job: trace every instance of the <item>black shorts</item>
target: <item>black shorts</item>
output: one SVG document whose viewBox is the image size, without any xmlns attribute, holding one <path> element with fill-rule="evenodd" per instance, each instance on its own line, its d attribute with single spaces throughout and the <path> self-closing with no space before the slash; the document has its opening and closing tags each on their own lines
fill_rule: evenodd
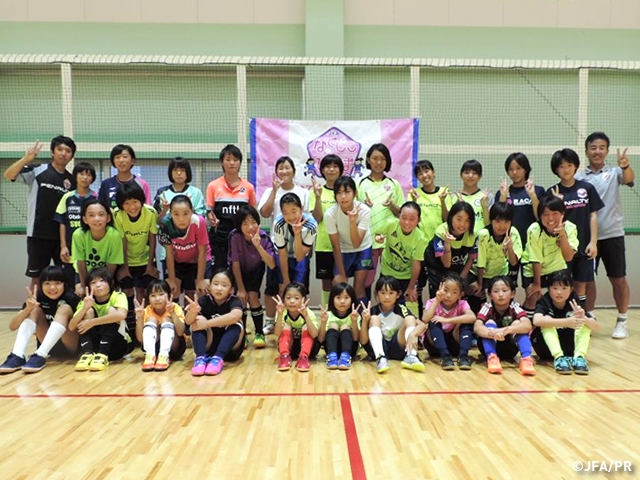
<svg viewBox="0 0 640 480">
<path fill-rule="evenodd" d="M 388 359 L 395 360 L 400 360 L 404 359 L 407 354 L 404 348 L 399 343 L 397 336 L 399 335 L 397 331 L 389 341 L 383 337 L 383 350 L 385 355 Z M 362 346 L 367 353 L 370 358 L 375 360 L 375 355 L 372 347 L 370 342 Z"/>
<path fill-rule="evenodd" d="M 146 289 L 149 284 L 155 279 L 153 276 L 145 274 L 146 269 L 146 265 L 144 266 L 128 266 L 131 277 L 124 277 L 119 280 L 119 286 L 124 289 L 134 288 L 139 288 Z"/>
<path fill-rule="evenodd" d="M 250 272 L 242 272 L 242 278 L 245 288 L 247 292 L 257 292 L 260 296 L 260 291 L 264 275 L 264 268 L 260 271 Z"/>
<path fill-rule="evenodd" d="M 74 358 L 78 356 L 79 350 L 79 342 L 76 346 L 75 350 L 70 351 L 62 341 L 63 340 L 58 340 L 51 350 L 49 352 L 49 356 L 59 358 Z M 38 339 L 36 343 L 38 349 L 41 345 L 41 343 Z"/>
<path fill-rule="evenodd" d="M 38 278 L 44 269 L 51 264 L 52 259 L 54 264 L 61 265 L 60 252 L 61 245 L 59 240 L 54 240 L 31 237 L 27 237 L 27 249 L 28 263 L 25 275 L 31 278 Z"/>
<path fill-rule="evenodd" d="M 498 357 L 502 360 L 512 360 L 516 357 L 519 352 L 518 346 L 513 335 L 507 335 L 503 341 L 496 341 L 496 353 Z M 478 338 L 478 343 L 477 341 L 478 348 L 482 355 L 486 357 L 486 355 L 483 342 L 484 338 Z"/>
<path fill-rule="evenodd" d="M 333 252 L 315 252 L 316 258 L 316 273 L 315 278 L 325 280 L 333 280 L 334 276 L 334 270 L 335 260 Z"/>
<path fill-rule="evenodd" d="M 213 270 L 216 270 L 224 268 L 229 268 L 228 259 L 228 250 L 229 246 L 228 241 L 228 236 L 226 235 L 221 239 L 220 234 L 212 229 L 209 233 L 210 245 L 212 260 Z"/>
<path fill-rule="evenodd" d="M 529 277 L 523 276 L 522 278 L 523 284 L 523 288 L 526 290 L 533 282 L 533 277 Z M 546 274 L 548 275 L 541 275 L 541 287 L 544 288 L 548 288 L 548 281 L 551 274 Z"/>
<path fill-rule="evenodd" d="M 598 243 L 598 255 L 596 261 L 596 272 L 600 259 L 605 267 L 607 277 L 614 278 L 621 278 L 626 276 L 626 266 L 625 241 L 624 236 L 597 241 Z"/>
<path fill-rule="evenodd" d="M 183 356 L 186 350 L 186 341 L 183 335 L 177 335 L 177 333 L 169 353 L 170 360 L 175 361 L 180 360 Z M 158 356 L 160 347 L 160 342 L 158 341 L 156 342 L 155 355 Z M 141 348 L 143 351 L 145 349 Z"/>
<path fill-rule="evenodd" d="M 279 294 L 279 286 L 281 282 L 282 277 L 277 264 L 274 269 L 267 268 L 266 278 L 266 282 L 265 295 L 271 296 L 275 296 Z"/>
<path fill-rule="evenodd" d="M 568 268 L 572 275 L 574 281 L 581 282 L 591 282 L 595 280 L 595 261 L 583 254 L 576 254 L 573 259 L 568 265 Z"/>
<path fill-rule="evenodd" d="M 182 281 L 182 289 L 186 291 L 191 291 L 196 290 L 196 285 L 197 271 L 198 267 L 197 263 L 181 263 L 175 262 L 174 266 L 176 278 Z M 208 261 L 205 266 L 205 272 L 204 279 L 210 279 L 212 275 L 212 264 Z"/>
<path fill-rule="evenodd" d="M 533 348 L 540 359 L 545 360 L 553 360 L 553 357 L 544 339 L 541 328 L 535 327 L 531 333 L 530 337 Z M 557 329 L 560 345 L 564 355 L 573 357 L 575 349 L 575 330 L 570 328 L 562 328 Z"/>
</svg>

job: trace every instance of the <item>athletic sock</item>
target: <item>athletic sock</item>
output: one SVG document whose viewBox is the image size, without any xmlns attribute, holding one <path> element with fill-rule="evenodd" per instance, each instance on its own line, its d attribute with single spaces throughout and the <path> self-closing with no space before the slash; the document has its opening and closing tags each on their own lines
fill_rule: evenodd
<svg viewBox="0 0 640 480">
<path fill-rule="evenodd" d="M 46 359 L 50 351 L 65 333 L 67 329 L 65 326 L 53 320 L 49 326 L 49 328 L 40 346 L 35 353 Z"/>
<path fill-rule="evenodd" d="M 28 318 L 23 320 L 18 329 L 16 336 L 12 353 L 20 357 L 24 358 L 27 345 L 33 336 L 36 330 L 36 323 L 32 319 Z"/>
<path fill-rule="evenodd" d="M 160 341 L 159 354 L 168 356 L 175 336 L 175 327 L 173 323 L 168 322 L 161 324 L 160 337 Z"/>
</svg>

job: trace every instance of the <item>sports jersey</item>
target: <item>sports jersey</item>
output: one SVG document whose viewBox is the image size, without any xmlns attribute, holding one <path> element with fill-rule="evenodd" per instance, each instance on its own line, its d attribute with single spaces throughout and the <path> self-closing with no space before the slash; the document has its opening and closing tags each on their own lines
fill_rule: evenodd
<svg viewBox="0 0 640 480">
<path fill-rule="evenodd" d="M 388 219 L 385 225 L 380 225 L 380 230 L 373 230 L 374 234 L 386 235 L 386 243 L 381 256 L 381 274 L 391 276 L 400 280 L 407 280 L 411 279 L 412 273 L 413 262 L 417 261 L 421 262 L 424 257 L 424 251 L 426 247 L 426 241 L 422 232 L 418 227 L 406 235 L 401 229 L 399 218 Z"/>
<path fill-rule="evenodd" d="M 323 219 L 318 222 L 317 238 L 316 240 L 315 251 L 322 252 L 331 252 L 333 249 L 329 236 L 326 229 L 326 224 L 324 221 L 324 215 L 330 207 L 336 205 L 335 194 L 333 190 L 323 185 L 320 199 L 322 206 Z M 316 203 L 316 195 L 312 193 L 309 200 L 309 211 L 313 213 Z"/>
<path fill-rule="evenodd" d="M 426 242 L 429 242 L 434 236 L 436 228 L 443 223 L 442 212 L 442 203 L 440 197 L 441 187 L 436 186 L 434 192 L 429 193 L 425 192 L 423 188 L 413 190 L 418 193 L 418 198 L 415 202 L 421 207 L 421 216 L 419 226 L 424 235 Z M 447 209 L 450 209 L 452 205 L 451 195 L 447 195 L 444 202 Z M 407 195 L 407 201 L 414 201 L 411 193 Z"/>
<path fill-rule="evenodd" d="M 68 305 L 71 307 L 72 312 L 75 312 L 80 299 L 73 291 L 74 290 L 66 289 L 58 299 L 51 299 L 44 294 L 42 290 L 38 290 L 36 294 L 36 299 L 46 318 L 49 323 L 54 321 L 56 313 L 61 306 Z M 22 309 L 26 308 L 26 303 L 23 303 Z"/>
<path fill-rule="evenodd" d="M 215 231 L 215 237 L 221 242 L 226 243 L 228 235 L 234 227 L 233 222 L 234 217 L 240 207 L 247 204 L 255 207 L 256 201 L 254 186 L 245 179 L 239 179 L 239 184 L 234 187 L 230 186 L 224 175 L 209 183 L 206 190 L 206 201 L 207 211 L 212 211 L 220 222 Z"/>
<path fill-rule="evenodd" d="M 451 242 L 451 265 L 448 269 L 443 266 L 441 258 L 444 254 L 445 245 L 444 238 L 449 224 L 443 223 L 436 229 L 434 238 L 430 241 L 425 253 L 424 261 L 428 271 L 433 273 L 432 278 L 443 275 L 448 271 L 452 271 L 458 273 L 462 271 L 469 257 L 474 258 L 477 256 L 477 249 L 476 238 L 474 234 L 470 232 L 466 232 L 462 237 Z"/>
<path fill-rule="evenodd" d="M 402 205 L 404 197 L 401 185 L 397 180 L 389 178 L 385 175 L 381 181 L 375 181 L 369 176 L 362 179 L 358 186 L 357 195 L 357 199 L 364 202 L 367 197 L 371 200 L 372 204 L 371 208 L 370 225 L 372 231 L 375 231 L 395 216 L 392 210 L 383 204 L 391 197 L 394 204 L 399 207 Z M 384 243 L 377 243 L 373 238 L 373 248 L 382 248 Z"/>
<path fill-rule="evenodd" d="M 116 228 L 124 237 L 127 241 L 127 260 L 128 266 L 144 266 L 148 263 L 150 254 L 154 256 L 155 252 L 149 252 L 149 238 L 150 234 L 157 234 L 156 213 L 154 209 L 148 205 L 143 205 L 138 218 L 135 221 L 131 219 L 127 212 L 118 209 L 114 215 L 114 223 Z"/>
<path fill-rule="evenodd" d="M 535 313 L 537 313 L 557 319 L 568 318 L 575 315 L 570 302 L 573 300 L 576 304 L 580 304 L 579 299 L 575 292 L 572 292 L 562 308 L 559 308 L 554 305 L 549 293 L 547 291 L 536 304 Z M 586 311 L 585 315 L 591 319 L 591 315 Z M 556 327 L 559 328 L 566 328 L 564 327 Z"/>
<path fill-rule="evenodd" d="M 619 185 L 623 185 L 623 172 L 621 168 L 604 165 L 604 167 L 598 171 L 593 171 L 587 166 L 584 171 L 577 172 L 575 178 L 592 184 L 595 188 L 604 204 L 604 207 L 598 212 L 598 240 L 603 240 L 620 237 L 624 236 L 624 225 Z"/>
<path fill-rule="evenodd" d="M 490 301 L 483 304 L 476 318 L 484 323 L 492 319 L 496 324 L 498 328 L 508 327 L 516 320 L 527 318 L 527 314 L 516 301 L 512 301 L 507 309 L 503 313 L 498 312 Z"/>
<path fill-rule="evenodd" d="M 66 238 L 67 246 L 72 254 L 72 236 L 75 230 L 82 227 L 81 212 L 82 207 L 86 201 L 93 198 L 97 198 L 97 193 L 92 190 L 85 196 L 80 196 L 75 189 L 63 195 L 58 204 L 54 217 L 54 221 L 65 226 Z"/>
<path fill-rule="evenodd" d="M 50 164 L 36 166 L 30 165 L 25 166 L 14 181 L 19 181 L 28 185 L 27 214 L 27 227 L 26 232 L 28 237 L 40 238 L 50 240 L 59 240 L 59 224 L 53 220 L 56 209 L 63 195 L 75 188 L 75 178 L 65 169 L 61 174 Z"/>
<path fill-rule="evenodd" d="M 282 249 L 286 248 L 288 257 L 295 257 L 294 248 L 294 235 L 291 227 L 285 222 L 284 218 L 281 214 L 275 221 L 273 234 L 275 239 L 274 244 L 277 249 Z M 310 214 L 305 212 L 302 217 L 302 225 L 301 236 L 302 244 L 308 247 L 312 247 L 317 233 L 317 223 Z"/>
<path fill-rule="evenodd" d="M 153 206 L 157 213 L 162 212 L 162 198 L 169 204 L 173 198 L 178 195 L 186 195 L 191 201 L 195 213 L 204 217 L 206 214 L 206 208 L 203 194 L 200 189 L 188 183 L 183 191 L 179 192 L 174 189 L 173 185 L 169 185 L 159 188 L 156 194 Z"/>
<path fill-rule="evenodd" d="M 305 318 L 301 314 L 295 319 L 290 316 L 289 312 L 285 308 L 283 320 L 283 324 L 287 324 L 291 327 L 294 338 L 298 338 L 303 327 L 306 323 Z M 317 328 L 319 327 L 319 322 L 315 314 L 311 309 L 307 309 L 307 314 L 312 324 Z"/>
<path fill-rule="evenodd" d="M 172 317 L 172 312 L 177 317 L 178 321 L 184 324 L 185 322 L 185 315 L 183 310 L 177 303 L 173 303 L 173 312 L 166 311 L 160 314 L 156 313 L 152 306 L 150 305 L 144 308 L 143 319 L 144 323 L 148 320 L 155 321 L 159 321 L 166 317 Z"/>
<path fill-rule="evenodd" d="M 297 195 L 301 202 L 303 211 L 309 211 L 309 190 L 295 184 L 291 190 L 286 190 L 281 187 L 277 190 L 274 201 L 272 214 L 270 218 L 271 222 L 270 229 L 272 241 L 274 240 L 273 227 L 276 218 L 280 216 L 281 212 L 280 204 L 280 200 L 282 196 L 288 193 L 293 193 Z M 274 188 L 269 187 L 264 192 L 258 204 L 257 210 L 260 211 L 267 202 Z"/>
<path fill-rule="evenodd" d="M 201 309 L 200 315 L 204 316 L 207 319 L 211 319 L 228 314 L 233 310 L 239 310 L 243 315 L 243 306 L 241 300 L 232 295 L 222 304 L 218 304 L 210 294 L 208 294 L 198 299 L 198 304 L 200 305 Z M 217 339 L 223 336 L 229 325 L 228 326 L 216 327 L 210 328 L 213 338 Z M 243 325 L 243 317 L 235 324 Z"/>
<path fill-rule="evenodd" d="M 115 197 L 119 186 L 123 184 L 136 184 L 143 190 L 145 197 L 145 203 L 150 205 L 152 201 L 150 188 L 147 182 L 137 175 L 133 175 L 132 179 L 126 182 L 122 182 L 115 176 L 109 177 L 102 181 L 99 191 L 98 199 L 113 210 L 117 209 Z"/>
<path fill-rule="evenodd" d="M 364 230 L 365 234 L 360 244 L 356 249 L 351 240 L 350 228 L 351 222 L 348 214 L 342 211 L 341 207 L 337 204 L 328 209 L 324 216 L 324 222 L 326 225 L 327 233 L 330 235 L 338 233 L 339 238 L 340 248 L 342 253 L 350 253 L 363 251 L 372 246 L 372 239 L 370 227 L 371 215 L 371 209 L 361 202 L 354 201 L 354 209 L 358 209 L 358 216 L 356 222 L 358 230 Z"/>
<path fill-rule="evenodd" d="M 439 316 L 445 318 L 451 318 L 463 315 L 465 312 L 470 310 L 470 306 L 466 300 L 458 300 L 451 309 L 446 309 L 441 302 L 435 307 L 434 316 Z M 442 323 L 441 325 L 444 332 L 450 332 L 455 328 L 456 324 L 452 323 Z M 434 302 L 435 299 L 429 299 L 425 306 L 425 310 L 429 309 Z"/>
<path fill-rule="evenodd" d="M 122 239 L 122 234 L 112 227 L 107 225 L 105 235 L 101 240 L 93 240 L 90 230 L 77 229 L 73 234 L 72 239 L 72 249 L 75 261 L 85 261 L 87 272 L 96 267 L 106 266 L 110 264 L 117 265 L 122 265 L 124 262 Z"/>
<path fill-rule="evenodd" d="M 579 243 L 579 252 L 583 254 L 591 238 L 590 215 L 592 212 L 596 212 L 604 207 L 603 203 L 594 186 L 589 183 L 577 180 L 572 187 L 566 187 L 561 184 L 558 184 L 547 191 L 547 195 L 552 195 L 552 189 L 557 187 L 566 207 L 566 214 L 565 218 L 570 221 L 577 227 L 577 231 Z"/>
<path fill-rule="evenodd" d="M 211 252 L 209 244 L 209 239 L 204 218 L 196 214 L 192 214 L 190 223 L 186 230 L 181 230 L 176 227 L 170 217 L 165 217 L 161 222 L 159 227 L 158 236 L 159 242 L 165 246 L 171 245 L 175 263 L 198 263 L 198 254 L 200 246 L 206 246 L 206 260 L 211 261 Z"/>
<path fill-rule="evenodd" d="M 382 312 L 379 305 L 377 305 L 371 308 L 371 316 L 377 315 L 380 319 L 380 327 L 385 340 L 390 341 L 404 323 L 406 317 L 413 316 L 404 303 L 397 303 L 392 310 L 388 312 Z"/>
<path fill-rule="evenodd" d="M 528 240 L 526 249 L 523 251 L 522 262 L 524 264 L 523 273 L 525 277 L 533 277 L 533 269 L 531 263 L 541 263 L 541 275 L 545 275 L 568 268 L 559 245 L 557 236 L 549 235 L 539 222 L 536 222 L 528 228 Z M 567 220 L 564 225 L 565 230 L 568 241 L 573 250 L 577 251 L 579 245 L 578 240 L 577 229 L 575 225 Z"/>
<path fill-rule="evenodd" d="M 125 293 L 118 291 L 113 291 L 105 302 L 99 302 L 96 298 L 93 308 L 96 314 L 96 317 L 103 317 L 109 313 L 109 309 L 113 307 L 123 309 L 128 311 L 128 301 Z M 129 334 L 126 319 L 122 319 L 119 323 L 118 333 L 128 342 L 131 343 L 131 338 Z M 76 311 L 80 311 L 84 305 L 84 300 L 81 300 L 78 305 Z"/>
<path fill-rule="evenodd" d="M 517 229 L 520 235 L 521 240 L 523 243 L 523 247 L 526 246 L 527 230 L 531 224 L 537 221 L 536 217 L 533 210 L 532 201 L 524 186 L 518 187 L 511 185 L 509 191 L 506 203 L 512 204 L 514 208 L 514 213 L 512 223 Z M 542 186 L 536 185 L 535 190 L 536 196 L 540 199 L 545 195 L 545 191 Z"/>
<path fill-rule="evenodd" d="M 336 324 L 339 330 L 343 326 L 347 325 L 350 330 L 353 326 L 353 322 L 350 314 L 342 318 L 329 311 L 328 314 L 327 329 L 329 325 Z M 359 329 L 361 326 L 361 317 L 359 314 L 356 323 Z"/>
<path fill-rule="evenodd" d="M 485 222 L 483 213 L 483 209 L 481 201 L 485 193 L 482 190 L 478 189 L 475 193 L 471 194 L 467 194 L 461 191 L 461 196 L 462 200 L 471 205 L 475 213 L 474 234 L 476 234 L 485 226 Z M 494 202 L 494 198 L 493 194 L 489 194 L 489 198 L 488 209 L 490 209 Z"/>
<path fill-rule="evenodd" d="M 264 272 L 265 264 L 257 249 L 250 240 L 246 240 L 242 232 L 237 230 L 233 230 L 230 235 L 229 240 L 229 252 L 228 261 L 230 265 L 234 262 L 239 262 L 241 271 L 243 275 L 247 274 L 251 274 L 255 272 L 260 273 Z M 272 241 L 267 233 L 260 229 L 259 231 L 260 239 L 260 243 L 262 247 L 270 256 L 275 257 L 275 249 Z"/>
<path fill-rule="evenodd" d="M 484 268 L 484 273 L 483 278 L 488 279 L 498 276 L 508 274 L 510 265 L 506 249 L 503 244 L 504 240 L 497 242 L 493 234 L 493 227 L 490 225 L 478 231 L 477 244 L 477 258 L 472 270 L 475 274 L 478 268 Z M 523 248 L 519 233 L 515 226 L 511 226 L 510 231 L 511 240 L 514 253 L 519 260 L 522 256 Z"/>
</svg>

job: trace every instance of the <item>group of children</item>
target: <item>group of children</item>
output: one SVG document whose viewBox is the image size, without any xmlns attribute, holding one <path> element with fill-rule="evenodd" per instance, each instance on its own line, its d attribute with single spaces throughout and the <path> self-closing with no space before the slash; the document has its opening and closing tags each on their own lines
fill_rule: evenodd
<svg viewBox="0 0 640 480">
<path fill-rule="evenodd" d="M 147 182 L 130 172 L 137 158 L 131 146 L 118 145 L 111 151 L 111 163 L 119 173 L 103 181 L 98 194 L 89 189 L 97 174 L 90 163 L 76 163 L 71 177 L 76 188 L 61 195 L 55 215 L 60 237 L 59 265 L 45 267 L 29 290 L 24 306 L 9 323 L 17 333 L 14 348 L 0 368 L 0 373 L 41 371 L 49 354 L 79 354 L 76 371 L 103 371 L 111 361 L 129 354 L 138 342 L 145 353 L 142 371 L 164 371 L 185 353 L 189 337 L 196 357 L 190 372 L 195 376 L 220 374 L 225 362 L 238 360 L 246 346 L 246 315 L 250 313 L 255 329 L 253 347 L 265 348 L 265 334 L 275 332 L 279 352 L 278 371 L 288 371 L 295 359 L 297 371 L 308 371 L 312 360 L 323 347 L 328 369 L 348 370 L 361 345 L 381 374 L 389 369 L 389 360 L 400 360 L 403 369 L 426 371 L 417 351 L 423 346 L 431 356 L 440 357 L 443 370 L 472 369 L 469 353 L 475 339 L 491 374 L 503 371 L 500 361 L 519 357 L 522 375 L 534 375 L 533 348 L 540 359 L 552 359 L 557 373 L 588 374 L 586 356 L 591 333 L 600 327 L 584 307 L 587 282 L 592 282 L 597 234 L 597 213 L 604 204 L 591 184 L 574 180 L 580 161 L 572 149 L 555 152 L 550 166 L 562 181 L 547 192 L 533 183 L 529 161 L 522 152 L 508 156 L 504 167 L 513 184 L 503 180 L 497 198 L 478 187 L 483 167 L 476 159 L 465 162 L 460 171 L 464 187 L 457 193 L 436 185 L 434 164 L 426 160 L 417 162 L 414 173 L 421 185 L 404 195 L 399 183 L 387 176 L 392 163 L 388 147 L 375 143 L 366 154 L 366 167 L 371 173 L 356 185 L 338 156 L 331 154 L 321 160 L 322 185 L 313 180 L 311 192 L 294 184 L 295 164 L 289 156 L 277 159 L 273 184 L 257 205 L 253 186 L 239 176 L 242 153 L 231 144 L 220 152 L 224 175 L 209 184 L 205 195 L 193 185 L 191 168 L 186 158 L 175 158 L 168 165 L 169 185 L 158 190 L 153 203 Z M 309 308 L 309 280 L 312 252 L 316 260 L 316 278 L 322 281 L 322 301 L 319 314 Z M 523 308 L 514 299 L 519 275 L 526 293 Z M 27 361 L 25 354 L 28 342 L 36 334 L 38 348 Z M 260 228 L 260 215 L 271 220 L 270 236 Z M 266 323 L 260 294 L 266 272 Z M 156 241 L 160 246 L 161 273 L 156 268 Z M 36 158 L 38 144 L 25 157 Z M 423 305 L 423 291 L 426 286 L 429 300 Z"/>
</svg>

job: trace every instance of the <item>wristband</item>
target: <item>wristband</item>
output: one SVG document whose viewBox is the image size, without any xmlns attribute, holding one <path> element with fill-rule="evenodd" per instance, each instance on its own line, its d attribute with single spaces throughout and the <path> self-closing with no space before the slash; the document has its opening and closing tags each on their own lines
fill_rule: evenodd
<svg viewBox="0 0 640 480">
<path fill-rule="evenodd" d="M 630 165 L 628 163 L 628 165 L 624 167 L 619 167 L 623 170 L 624 170 L 628 169 Z"/>
</svg>

